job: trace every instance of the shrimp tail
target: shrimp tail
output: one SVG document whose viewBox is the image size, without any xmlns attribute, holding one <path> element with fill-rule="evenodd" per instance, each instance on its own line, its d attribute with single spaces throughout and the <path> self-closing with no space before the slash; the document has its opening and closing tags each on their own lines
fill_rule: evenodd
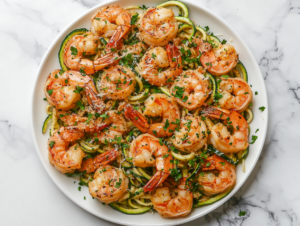
<svg viewBox="0 0 300 226">
<path fill-rule="evenodd" d="M 117 156 L 118 155 L 118 151 L 116 148 L 98 155 L 94 158 L 89 158 L 85 160 L 83 160 L 81 168 L 79 170 L 80 172 L 85 171 L 88 173 L 93 172 L 94 172 L 100 167 L 108 164 L 114 160 Z"/>
<path fill-rule="evenodd" d="M 217 118 L 225 120 L 228 116 L 229 113 L 230 115 L 230 111 L 223 109 L 207 105 L 203 108 L 203 111 L 204 115 L 215 118 Z"/>
<path fill-rule="evenodd" d="M 169 61 L 170 67 L 175 68 L 177 67 L 181 69 L 182 67 L 182 61 L 180 52 L 178 48 L 173 43 L 169 43 L 166 48 L 167 53 Z"/>
<path fill-rule="evenodd" d="M 141 132 L 145 133 L 149 130 L 150 126 L 147 121 L 145 117 L 132 107 L 132 106 L 128 104 L 124 107 L 125 113 L 125 117 L 133 123 Z"/>
<path fill-rule="evenodd" d="M 109 53 L 102 57 L 94 61 L 94 66 L 96 71 L 98 71 L 114 63 L 115 61 L 115 55 L 114 53 L 109 51 Z"/>
<path fill-rule="evenodd" d="M 120 25 L 122 26 L 118 26 L 114 33 L 107 44 L 106 51 L 106 52 L 110 53 L 111 52 L 111 48 L 116 48 L 119 44 L 121 40 L 126 34 L 130 29 L 132 27 L 129 25 Z"/>
<path fill-rule="evenodd" d="M 161 184 L 165 181 L 170 174 L 169 172 L 161 171 L 157 171 L 155 174 L 147 183 L 143 188 L 144 192 L 154 191 L 153 190 L 155 189 Z"/>
<path fill-rule="evenodd" d="M 97 93 L 95 88 L 93 84 L 89 83 L 85 88 L 86 95 L 88 102 L 93 109 L 98 113 L 102 113 L 105 108 L 105 104 L 103 102 L 98 96 L 97 98 Z"/>
</svg>

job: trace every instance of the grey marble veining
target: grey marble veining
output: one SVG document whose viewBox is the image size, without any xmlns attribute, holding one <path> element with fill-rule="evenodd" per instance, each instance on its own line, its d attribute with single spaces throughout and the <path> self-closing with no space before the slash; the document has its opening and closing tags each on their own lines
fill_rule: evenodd
<svg viewBox="0 0 300 226">
<path fill-rule="evenodd" d="M 250 1 L 232 0 L 199 0 L 199 2 L 226 20 L 244 39 L 252 51 L 263 74 L 268 92 L 270 117 L 267 137 L 262 154 L 255 168 L 250 177 L 235 196 L 222 206 L 206 216 L 184 225 L 218 225 L 222 226 L 259 225 L 300 225 L 299 215 L 300 211 L 300 163 L 300 138 L 300 78 L 298 68 L 300 61 L 300 28 L 300 0 L 254 0 Z M 48 176 L 42 166 L 34 149 L 30 128 L 30 98 L 33 87 L 33 82 L 40 62 L 44 54 L 59 32 L 79 15 L 100 2 L 96 0 L 42 0 L 38 1 L 30 0 L 0 0 L 0 81 L 1 87 L 0 104 L 0 164 L 1 180 L 0 225 L 114 225 L 91 215 L 76 205 L 61 193 Z M 240 211 L 246 211 L 245 216 L 239 216 Z"/>
</svg>

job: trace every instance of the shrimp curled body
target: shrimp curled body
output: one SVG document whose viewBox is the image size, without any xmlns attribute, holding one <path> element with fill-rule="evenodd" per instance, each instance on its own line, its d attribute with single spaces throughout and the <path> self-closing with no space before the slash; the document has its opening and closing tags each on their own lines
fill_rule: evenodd
<svg viewBox="0 0 300 226">
<path fill-rule="evenodd" d="M 176 121 L 180 119 L 180 112 L 177 104 L 172 97 L 168 97 L 167 95 L 163 94 L 152 94 L 145 102 L 146 107 L 143 113 L 143 115 L 137 111 L 129 105 L 125 106 L 125 115 L 138 129 L 144 133 L 148 133 L 153 135 L 157 137 L 162 137 L 171 136 L 177 127 L 178 122 Z M 147 120 L 144 115 L 152 117 L 162 117 L 162 122 L 148 124 Z"/>
<path fill-rule="evenodd" d="M 247 109 L 248 105 L 252 102 L 253 94 L 251 88 L 248 83 L 244 80 L 240 78 L 221 78 L 222 80 L 219 85 L 219 92 L 221 93 L 222 97 L 219 101 L 221 108 L 230 109 L 237 110 L 235 111 L 241 112 Z"/>
<path fill-rule="evenodd" d="M 173 169 L 173 164 L 169 161 L 173 159 L 173 158 L 168 149 L 166 145 L 160 143 L 159 139 L 151 135 L 147 134 L 143 134 L 138 137 L 131 143 L 130 148 L 130 154 L 133 159 L 133 164 L 136 166 L 145 168 L 146 167 L 156 166 L 157 171 L 144 187 L 145 192 L 154 190 L 157 186 L 161 184 L 170 174 L 170 170 Z"/>
<path fill-rule="evenodd" d="M 211 127 L 211 135 L 210 140 L 214 147 L 219 150 L 225 153 L 236 153 L 240 151 L 244 150 L 249 146 L 248 139 L 248 124 L 245 118 L 240 114 L 234 110 L 230 110 L 222 109 L 210 106 L 206 106 L 204 109 L 204 114 L 210 117 L 217 118 L 222 120 L 226 123 L 228 127 L 224 126 L 221 122 Z M 230 128 L 231 132 L 227 130 Z"/>
<path fill-rule="evenodd" d="M 207 142 L 207 131 L 205 123 L 201 120 L 199 116 L 195 117 L 191 116 L 187 116 L 181 120 L 180 128 L 179 131 L 175 131 L 174 136 L 172 140 L 174 146 L 182 151 L 187 152 L 193 152 L 197 151 L 203 147 Z"/>
<path fill-rule="evenodd" d="M 159 86 L 163 86 L 172 83 L 176 77 L 180 75 L 182 71 L 182 67 L 181 56 L 177 47 L 173 44 L 168 43 L 166 51 L 163 47 L 156 47 L 147 51 L 139 64 L 139 71 L 146 81 L 153 85 Z M 166 70 L 162 70 L 163 68 L 167 68 Z"/>
<path fill-rule="evenodd" d="M 171 92 L 173 96 L 175 96 L 176 101 L 182 106 L 188 109 L 189 110 L 193 110 L 201 106 L 208 97 L 211 90 L 209 86 L 209 79 L 204 76 L 204 72 L 202 68 L 200 66 L 198 69 L 185 71 L 176 79 L 171 88 Z M 177 93 L 180 93 L 181 89 L 183 92 L 182 96 L 178 96 Z"/>
<path fill-rule="evenodd" d="M 156 46 L 164 46 L 172 39 L 176 36 L 178 29 L 178 25 L 176 19 L 172 10 L 164 8 L 149 8 L 144 12 L 139 21 L 140 39 L 149 45 Z"/>
<path fill-rule="evenodd" d="M 210 196 L 213 195 L 223 192 L 233 187 L 236 181 L 236 177 L 235 166 L 227 162 L 227 161 L 220 157 L 214 154 L 214 155 L 209 157 L 205 160 L 203 171 L 203 173 L 200 173 L 198 179 L 199 183 L 202 187 L 205 194 Z"/>
<path fill-rule="evenodd" d="M 107 204 L 117 201 L 126 191 L 128 188 L 128 179 L 124 174 L 121 169 L 113 167 L 114 166 L 102 166 L 96 170 L 93 181 L 89 182 L 89 191 L 92 197 L 96 198 L 100 201 Z"/>
<path fill-rule="evenodd" d="M 191 211 L 193 203 L 193 196 L 191 191 L 189 191 L 187 186 L 184 182 L 184 179 L 182 183 L 178 186 L 177 192 L 177 196 L 173 197 L 175 196 L 169 191 L 171 190 L 167 187 L 157 188 L 154 195 L 151 200 L 153 204 L 154 208 L 161 216 L 165 218 L 169 218 L 182 217 L 188 215 Z"/>
</svg>

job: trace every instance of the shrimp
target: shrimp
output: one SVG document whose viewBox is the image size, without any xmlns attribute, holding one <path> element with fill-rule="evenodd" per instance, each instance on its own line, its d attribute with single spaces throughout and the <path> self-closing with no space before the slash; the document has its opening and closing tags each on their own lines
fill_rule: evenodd
<svg viewBox="0 0 300 226">
<path fill-rule="evenodd" d="M 112 166 L 106 165 L 108 166 L 103 166 L 97 169 L 94 175 L 94 180 L 90 182 L 89 183 L 89 193 L 90 193 L 92 197 L 96 198 L 100 201 L 107 204 L 117 201 L 126 191 L 128 188 L 128 179 L 124 174 L 121 169 Z"/>
<path fill-rule="evenodd" d="M 92 18 L 92 23 L 91 32 L 96 35 L 106 37 L 111 37 L 107 45 L 106 52 L 109 52 L 112 47 L 116 48 L 119 44 L 121 40 L 131 28 L 130 21 L 131 23 L 131 14 L 126 10 L 117 5 L 114 6 L 109 6 L 101 8 Z"/>
<path fill-rule="evenodd" d="M 159 139 L 151 135 L 147 134 L 143 134 L 138 137 L 131 143 L 130 148 L 130 154 L 132 157 L 134 166 L 143 167 L 143 168 L 147 167 L 156 166 L 157 171 L 154 175 L 143 188 L 144 192 L 151 191 L 155 189 L 159 185 L 163 183 L 170 174 L 173 168 L 173 164 L 170 161 L 174 159 L 169 151 L 167 146 L 162 143 L 161 144 Z M 155 160 L 153 157 L 151 156 L 155 156 Z"/>
<path fill-rule="evenodd" d="M 199 69 L 185 71 L 177 78 L 170 89 L 172 94 L 175 98 L 178 103 L 189 110 L 193 110 L 201 106 L 208 97 L 211 90 L 209 83 L 209 79 L 204 76 L 204 71 L 202 67 L 197 68 Z"/>
<path fill-rule="evenodd" d="M 127 124 L 123 116 L 118 114 L 118 112 L 114 110 L 110 110 L 112 111 L 108 111 L 102 116 L 103 118 L 102 124 L 107 125 L 110 127 L 106 129 L 97 135 L 98 138 L 100 143 L 120 143 L 122 140 L 122 136 L 127 130 Z"/>
<path fill-rule="evenodd" d="M 88 33 L 84 35 L 76 35 L 71 38 L 67 43 L 64 49 L 63 55 L 63 59 L 66 66 L 70 69 L 78 71 L 83 71 L 87 74 L 94 74 L 95 72 L 100 70 L 116 62 L 116 58 L 117 54 L 116 52 L 111 52 L 111 50 L 106 50 L 107 54 L 93 61 L 94 60 L 84 58 L 84 56 L 91 54 L 95 54 L 98 46 L 98 37 L 94 37 L 92 33 Z M 92 38 L 96 39 L 93 44 L 89 44 Z"/>
<path fill-rule="evenodd" d="M 215 154 L 206 159 L 204 164 L 204 168 L 201 169 L 203 170 L 199 175 L 198 180 L 200 185 L 202 186 L 204 194 L 208 195 L 209 196 L 224 192 L 225 191 L 231 188 L 235 185 L 236 180 L 236 176 L 235 167 L 234 165 L 227 162 L 227 161 L 220 157 Z"/>
<path fill-rule="evenodd" d="M 182 70 L 182 62 L 180 53 L 177 47 L 173 44 L 169 43 L 165 49 L 161 47 L 156 47 L 147 51 L 139 64 L 139 72 L 150 84 L 158 86 L 163 86 L 172 83 L 177 76 L 181 74 Z M 161 70 L 164 68 L 166 68 L 170 66 L 171 67 L 163 71 Z"/>
<path fill-rule="evenodd" d="M 235 153 L 244 150 L 249 146 L 248 139 L 248 124 L 244 117 L 236 111 L 232 110 L 228 110 L 210 106 L 207 106 L 203 109 L 204 115 L 215 118 L 219 119 L 224 120 L 227 125 L 227 127 L 223 125 L 222 123 L 218 123 L 211 128 L 211 135 L 210 140 L 214 147 L 219 150 L 225 153 Z M 230 131 L 230 133 L 227 128 L 228 126 Z"/>
<path fill-rule="evenodd" d="M 116 65 L 118 66 L 113 66 L 103 72 L 98 88 L 99 87 L 100 91 L 99 95 L 103 96 L 110 99 L 116 100 L 125 99 L 134 91 L 135 85 L 135 74 L 128 68 L 124 66 Z"/>
<path fill-rule="evenodd" d="M 100 115 L 100 118 L 93 119 L 89 119 L 86 117 L 82 117 L 75 114 L 68 115 L 64 115 L 64 112 L 59 112 L 60 118 L 66 125 L 71 126 L 75 126 L 82 131 L 86 133 L 92 133 L 96 130 L 101 132 L 94 135 L 98 138 L 98 143 L 117 143 L 122 141 L 122 136 L 127 130 L 127 125 L 125 120 L 123 116 L 118 114 L 118 112 L 114 110 L 110 110 L 105 112 L 105 114 Z"/>
<path fill-rule="evenodd" d="M 178 25 L 174 14 L 172 9 L 160 8 L 148 8 L 143 14 L 140 19 L 139 22 L 140 39 L 149 45 L 156 46 L 164 46 L 177 35 Z"/>
<path fill-rule="evenodd" d="M 75 144 L 70 147 L 70 143 L 80 139 L 85 135 L 85 131 L 80 128 L 75 126 L 70 126 L 66 127 L 62 127 L 56 132 L 52 135 L 48 141 L 48 155 L 50 163 L 57 169 L 63 173 L 72 173 L 77 169 L 81 168 L 82 161 L 85 156 L 85 154 L 78 144 Z M 97 127 L 91 132 L 96 132 L 100 131 L 104 127 Z M 106 158 L 105 161 L 109 161 Z"/>
<path fill-rule="evenodd" d="M 182 217 L 188 215 L 191 211 L 193 203 L 193 197 L 192 192 L 188 190 L 187 186 L 185 183 L 186 178 L 184 178 L 181 183 L 176 190 L 174 188 L 172 193 L 168 187 L 157 188 L 151 200 L 153 204 L 154 209 L 163 217 L 165 218 L 169 218 Z M 176 195 L 177 192 L 177 197 Z"/>
<path fill-rule="evenodd" d="M 164 94 L 152 94 L 145 102 L 145 109 L 143 115 L 133 108 L 132 106 L 128 105 L 125 106 L 125 117 L 132 121 L 135 126 L 142 132 L 151 134 L 157 137 L 162 137 L 171 136 L 178 125 L 180 120 L 180 112 L 177 104 L 172 97 L 169 97 Z M 144 115 L 155 117 L 162 117 L 162 122 L 158 123 L 148 124 L 147 120 Z"/>
<path fill-rule="evenodd" d="M 248 83 L 244 80 L 240 78 L 221 78 L 222 80 L 219 85 L 219 92 L 223 97 L 219 100 L 219 104 L 221 108 L 230 109 L 237 110 L 235 111 L 241 112 L 247 109 L 248 105 L 252 102 L 253 95 L 252 91 Z"/>
<path fill-rule="evenodd" d="M 104 107 L 104 103 L 96 95 L 96 89 L 91 78 L 88 76 L 83 76 L 77 71 L 67 71 L 61 74 L 61 70 L 54 70 L 48 77 L 44 86 L 44 92 L 47 99 L 50 104 L 54 106 L 58 109 L 64 110 L 68 110 L 74 107 L 77 101 L 79 101 L 81 97 L 80 93 L 83 87 L 87 96 L 88 101 L 92 108 L 99 113 L 101 113 Z"/>
<path fill-rule="evenodd" d="M 115 147 L 115 149 L 110 150 L 96 156 L 97 157 L 92 158 L 88 158 L 85 160 L 83 160 L 81 167 L 79 170 L 80 171 L 85 171 L 88 173 L 94 172 L 101 166 L 107 165 L 108 164 L 115 159 L 118 155 L 118 151 Z"/>
<path fill-rule="evenodd" d="M 199 116 L 195 117 L 191 116 L 185 116 L 181 121 L 180 125 L 180 129 L 179 131 L 175 131 L 174 136 L 173 138 L 172 136 L 172 142 L 174 146 L 182 151 L 187 152 L 193 152 L 197 151 L 204 146 L 207 142 L 207 131 L 205 123 L 201 120 Z"/>
<path fill-rule="evenodd" d="M 238 61 L 238 55 L 235 49 L 232 45 L 228 44 L 219 44 L 219 46 L 213 46 L 208 43 L 209 42 L 205 42 L 201 39 L 197 38 L 192 40 L 198 45 L 197 48 L 197 52 L 201 52 L 202 54 L 200 57 L 200 61 L 204 68 L 210 72 L 212 74 L 217 76 L 224 75 L 225 75 L 235 67 Z"/>
</svg>

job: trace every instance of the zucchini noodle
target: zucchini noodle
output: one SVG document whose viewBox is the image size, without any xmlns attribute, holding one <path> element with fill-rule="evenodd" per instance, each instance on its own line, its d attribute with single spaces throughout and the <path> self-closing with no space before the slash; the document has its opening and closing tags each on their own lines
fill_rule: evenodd
<svg viewBox="0 0 300 226">
<path fill-rule="evenodd" d="M 197 28 L 196 26 L 196 30 L 201 33 L 202 36 L 201 37 L 205 42 L 207 39 L 207 34 L 203 28 L 198 26 Z"/>
<path fill-rule="evenodd" d="M 59 126 L 58 121 L 57 111 L 56 108 L 53 107 L 52 121 L 51 130 L 51 132 L 50 130 L 51 135 L 55 133 L 55 132 L 59 130 Z"/>
<path fill-rule="evenodd" d="M 160 90 L 165 94 L 170 97 L 171 95 L 168 88 L 166 87 L 159 87 Z"/>
<path fill-rule="evenodd" d="M 249 125 L 252 121 L 254 117 L 253 113 L 249 108 L 245 110 L 245 117 L 247 113 L 248 118 L 247 116 L 246 118 L 247 122 Z"/>
<path fill-rule="evenodd" d="M 144 198 L 139 198 L 141 199 L 133 199 L 139 204 L 145 206 L 152 206 L 153 205 L 152 202 L 150 202 L 146 203 L 143 199 Z"/>
<path fill-rule="evenodd" d="M 178 153 L 176 153 L 173 151 L 171 151 L 172 155 L 174 158 L 179 160 L 184 161 L 192 160 L 195 156 L 194 152 L 191 152 L 191 153 L 187 155 L 183 155 Z"/>
<path fill-rule="evenodd" d="M 54 107 L 52 105 L 48 104 L 47 104 L 45 108 L 46 113 L 49 115 L 53 113 L 53 111 Z"/>
</svg>

